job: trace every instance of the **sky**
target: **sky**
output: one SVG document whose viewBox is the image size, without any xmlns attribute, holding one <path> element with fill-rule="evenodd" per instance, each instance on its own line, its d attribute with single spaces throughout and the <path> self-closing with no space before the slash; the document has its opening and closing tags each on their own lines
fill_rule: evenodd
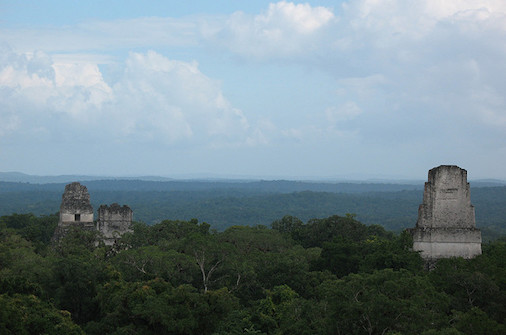
<svg viewBox="0 0 506 335">
<path fill-rule="evenodd" d="M 203 177 L 287 179 L 427 179 L 427 170 L 440 165 L 457 165 L 467 170 L 469 179 L 491 178 L 506 179 L 506 0 L 369 0 L 289 2 L 221 0 L 209 1 L 89 1 L 0 0 L 0 172 L 16 171 L 36 175 L 82 174 L 116 176 L 156 175 L 170 177 Z"/>
</svg>

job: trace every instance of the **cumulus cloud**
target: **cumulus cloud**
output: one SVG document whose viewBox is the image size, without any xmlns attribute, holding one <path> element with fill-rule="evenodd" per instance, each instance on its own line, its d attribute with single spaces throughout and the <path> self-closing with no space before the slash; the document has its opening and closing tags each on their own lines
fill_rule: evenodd
<svg viewBox="0 0 506 335">
<path fill-rule="evenodd" d="M 324 32 L 324 28 L 330 24 L 334 18 L 333 12 L 325 7 L 313 7 L 308 4 L 296 4 L 289 2 L 282 1 L 270 4 L 266 12 L 254 16 L 239 12 L 233 13 L 224 26 L 213 35 L 207 36 L 212 43 L 218 43 L 224 45 L 244 57 L 261 59 L 273 57 L 289 58 L 307 54 L 309 50 L 313 50 L 318 47 L 318 43 Z"/>
<path fill-rule="evenodd" d="M 238 12 L 232 15 L 223 29 L 213 37 L 241 57 L 260 59 L 264 61 L 280 59 L 319 69 L 337 78 L 337 87 L 344 99 L 362 101 L 362 112 L 368 115 L 376 113 L 378 109 L 384 110 L 386 118 L 397 118 L 404 113 L 424 109 L 438 111 L 440 123 L 452 124 L 452 119 L 472 120 L 503 128 L 505 103 L 500 92 L 505 92 L 506 67 L 501 60 L 506 56 L 506 45 L 500 41 L 506 40 L 506 2 L 498 0 L 451 0 L 447 1 L 362 0 L 345 2 L 340 8 L 313 7 L 308 4 L 296 4 L 284 1 L 271 4 L 265 12 L 253 16 Z M 429 113 L 412 113 L 412 117 L 423 119 L 433 116 Z M 326 112 L 326 118 L 335 114 L 339 107 Z M 397 126 L 397 121 L 393 120 L 382 125 Z M 379 120 L 375 116 L 370 119 L 373 124 Z"/>
<path fill-rule="evenodd" d="M 240 141 L 248 130 L 249 125 L 247 120 L 240 110 L 233 108 L 224 97 L 218 82 L 211 79 L 200 72 L 197 64 L 171 60 L 155 52 L 151 51 L 145 54 L 132 53 L 126 62 L 126 67 L 123 77 L 113 87 L 116 96 L 114 102 L 116 111 L 121 114 L 117 119 L 124 118 L 124 122 L 118 121 L 123 125 L 117 129 L 126 135 L 135 134 L 145 138 L 158 137 L 171 142 L 182 139 L 197 139 L 201 141 L 208 138 L 214 138 L 220 141 Z"/>
<path fill-rule="evenodd" d="M 168 18 L 147 17 L 121 20 L 84 22 L 64 28 L 6 29 L 0 30 L 0 39 L 12 44 L 16 52 L 0 50 L 0 135 L 4 138 L 18 134 L 25 136 L 50 137 L 53 133 L 78 131 L 78 125 L 97 130 L 95 135 L 122 142 L 130 141 L 201 144 L 226 147 L 232 143 L 255 145 L 276 141 L 283 142 L 312 140 L 315 145 L 349 137 L 364 145 L 403 149 L 407 153 L 417 151 L 407 147 L 447 146 L 445 153 L 456 148 L 478 146 L 485 139 L 491 148 L 503 148 L 506 141 L 506 62 L 506 2 L 501 0 L 352 0 L 332 8 L 284 1 L 274 2 L 256 13 L 237 12 L 227 15 Z M 262 86 L 262 73 L 271 80 L 295 68 L 294 73 L 278 80 L 303 81 L 325 76 L 325 87 L 292 90 L 293 102 L 262 103 L 259 119 L 286 107 L 282 117 L 253 126 L 243 113 L 229 102 L 219 82 L 202 73 L 198 63 L 171 59 L 154 50 L 130 53 L 126 60 L 117 60 L 117 55 L 131 48 L 179 51 L 188 59 L 196 59 L 207 65 L 218 64 L 217 69 L 228 71 L 227 63 L 232 58 L 238 75 L 223 74 L 228 86 L 239 85 L 253 70 L 260 73 L 252 82 Z M 229 90 L 240 97 L 248 94 L 236 88 Z M 283 97 L 291 96 L 283 90 Z"/>
<path fill-rule="evenodd" d="M 332 12 L 328 9 L 323 7 L 312 7 L 308 4 L 296 4 L 289 2 L 282 1 L 274 4 L 270 4 L 266 13 L 258 15 L 254 18 L 254 22 L 264 30 L 275 30 L 285 27 L 293 31 L 303 34 L 310 34 L 316 31 L 329 22 L 334 16 Z"/>
<path fill-rule="evenodd" d="M 122 73 L 116 82 L 109 84 L 105 82 L 97 64 L 87 63 L 56 63 L 46 54 L 39 52 L 28 55 L 20 55 L 10 51 L 0 65 L 1 124 L 0 135 L 6 136 L 18 132 L 28 133 L 36 131 L 57 137 L 85 128 L 88 135 L 111 141 L 157 141 L 168 145 L 178 141 L 191 141 L 200 145 L 236 143 L 250 143 L 249 132 L 250 125 L 241 111 L 231 105 L 223 95 L 219 82 L 204 75 L 199 69 L 197 64 L 171 60 L 153 51 L 145 53 L 131 53 L 125 62 Z"/>
<path fill-rule="evenodd" d="M 480 124 L 504 131 L 504 112 L 506 105 L 500 93 L 506 89 L 506 85 L 502 79 L 506 74 L 506 68 L 499 59 L 506 57 L 506 44 L 499 42 L 506 39 L 506 4 L 502 1 L 400 1 L 365 0 L 345 3 L 337 15 L 336 23 L 332 28 L 339 37 L 333 46 L 341 67 L 329 67 L 334 63 L 330 60 L 324 64 L 338 80 L 341 96 L 364 102 L 361 106 L 367 117 L 362 119 L 364 129 L 374 130 L 378 124 L 386 135 L 401 128 L 417 130 L 416 125 L 430 125 L 441 141 L 446 136 L 455 137 L 457 126 L 461 132 L 469 129 L 471 124 Z M 408 132 L 405 139 L 418 139 Z"/>
<path fill-rule="evenodd" d="M 425 133 L 420 131 L 421 127 L 432 128 L 433 138 L 445 143 L 463 143 L 457 137 L 467 132 L 468 141 L 478 141 L 480 136 L 495 136 L 495 141 L 506 141 L 506 102 L 501 92 L 506 91 L 506 66 L 502 60 L 506 57 L 506 28 L 506 2 L 492 0 L 446 1 L 362 0 L 347 2 L 335 9 L 281 2 L 269 6 L 266 12 L 251 17 L 241 12 L 233 14 L 219 37 L 231 51 L 242 57 L 260 59 L 265 62 L 280 59 L 323 71 L 336 79 L 336 103 L 324 111 L 323 118 L 332 125 L 342 124 L 355 134 L 355 129 L 370 142 L 398 142 L 401 137 L 407 142 L 418 142 Z M 305 125 L 282 132 L 288 135 L 310 133 L 309 129 L 324 129 L 315 122 L 312 128 Z M 360 116 L 360 122 L 349 122 Z"/>
<path fill-rule="evenodd" d="M 7 120 L 8 131 L 4 130 L 3 134 L 12 133 L 18 131 L 27 134 L 47 134 L 55 131 L 55 127 L 59 126 L 63 129 L 68 129 L 68 122 L 79 122 L 85 124 L 96 119 L 99 114 L 104 103 L 110 99 L 111 89 L 103 80 L 97 66 L 93 64 L 68 64 L 54 63 L 50 56 L 40 51 L 27 54 L 18 54 L 5 47 L 2 52 L 4 56 L 0 68 L 1 117 L 3 121 Z"/>
<path fill-rule="evenodd" d="M 333 9 L 283 1 L 270 4 L 266 11 L 254 16 L 239 12 L 232 14 L 225 25 L 206 38 L 219 43 L 240 57 L 268 62 L 281 60 L 325 72 L 336 79 L 335 107 L 330 107 L 321 114 L 332 126 L 339 124 L 354 135 L 358 133 L 370 142 L 398 142 L 401 137 L 407 142 L 415 142 L 421 139 L 420 127 L 430 127 L 438 141 L 449 143 L 460 133 L 468 131 L 478 124 L 495 134 L 506 133 L 506 103 L 501 92 L 506 91 L 506 66 L 502 60 L 506 57 L 506 27 L 506 2 L 498 0 L 451 0 L 447 1 L 360 0 L 344 2 L 341 7 Z M 301 138 L 302 134 L 326 133 L 333 137 L 333 132 L 326 132 L 326 128 L 316 123 L 282 131 L 287 137 Z M 361 122 L 351 122 L 359 117 Z M 469 141 L 478 139 L 469 137 Z"/>
<path fill-rule="evenodd" d="M 404 35 L 413 38 L 419 38 L 430 33 L 439 24 L 443 22 L 454 24 L 461 22 L 477 24 L 476 23 L 496 22 L 503 19 L 506 12 L 506 7 L 503 1 L 491 0 L 450 0 L 446 1 L 430 0 L 421 1 L 383 0 L 363 0 L 344 3 L 341 13 L 341 17 L 346 24 L 350 24 L 353 29 L 360 30 L 376 31 L 380 35 L 390 35 L 391 39 L 395 40 L 396 36 Z M 506 28 L 503 24 L 493 25 L 497 28 L 502 29 Z"/>
</svg>

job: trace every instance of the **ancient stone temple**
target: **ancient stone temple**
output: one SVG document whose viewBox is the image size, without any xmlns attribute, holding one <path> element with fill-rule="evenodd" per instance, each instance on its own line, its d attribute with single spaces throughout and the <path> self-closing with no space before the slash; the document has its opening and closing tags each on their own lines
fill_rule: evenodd
<svg viewBox="0 0 506 335">
<path fill-rule="evenodd" d="M 66 185 L 62 198 L 62 202 L 60 208 L 59 222 L 54 234 L 53 240 L 58 240 L 65 235 L 66 232 L 72 227 L 77 227 L 82 229 L 91 230 L 95 229 L 93 208 L 90 202 L 90 196 L 86 187 L 77 182 L 73 182 L 73 183 Z"/>
<path fill-rule="evenodd" d="M 93 208 L 90 202 L 90 196 L 86 187 L 77 182 L 66 185 L 62 198 L 62 202 L 60 208 L 60 217 L 58 225 L 54 233 L 53 240 L 58 241 L 73 227 L 86 230 L 98 230 L 101 234 L 101 238 L 106 245 L 113 245 L 125 232 L 131 232 L 131 225 L 133 217 L 133 212 L 127 205 L 121 206 L 115 203 L 110 206 L 105 205 L 101 205 L 98 211 L 98 220 L 96 224 L 94 222 L 94 213 Z"/>
<path fill-rule="evenodd" d="M 133 211 L 126 205 L 121 206 L 114 202 L 111 206 L 101 205 L 98 210 L 97 230 L 102 233 L 105 245 L 113 245 L 125 232 L 132 232 L 131 225 L 133 217 Z"/>
<path fill-rule="evenodd" d="M 428 261 L 452 257 L 461 257 L 469 259 L 481 254 L 481 232 L 475 227 L 475 212 L 470 200 L 470 187 L 467 181 L 467 171 L 456 166 L 444 165 L 429 170 L 428 180 L 425 184 L 423 203 L 419 206 L 417 226 L 410 230 L 413 237 L 413 249 L 421 252 L 421 256 Z"/>
</svg>

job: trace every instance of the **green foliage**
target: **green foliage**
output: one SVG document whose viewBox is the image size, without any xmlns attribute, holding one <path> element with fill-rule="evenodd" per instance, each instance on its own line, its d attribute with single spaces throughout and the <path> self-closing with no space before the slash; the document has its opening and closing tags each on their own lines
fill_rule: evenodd
<svg viewBox="0 0 506 335">
<path fill-rule="evenodd" d="M 315 217 L 322 218 L 338 213 L 357 213 L 356 219 L 368 225 L 376 224 L 397 232 L 414 225 L 417 219 L 417 208 L 422 201 L 423 185 L 379 184 L 308 183 L 287 181 L 235 182 L 151 182 L 118 180 L 112 181 L 90 181 L 86 183 L 92 195 L 92 204 L 96 209 L 100 204 L 116 202 L 127 204 L 134 210 L 136 219 L 151 224 L 156 224 L 167 218 L 186 220 L 196 217 L 209 223 L 214 229 L 223 230 L 234 225 L 267 225 L 287 214 L 305 221 Z M 17 212 L 31 212 L 37 215 L 47 215 L 58 211 L 64 184 L 49 184 L 37 185 L 21 183 L 8 183 L 0 182 L 0 215 L 6 215 Z M 481 187 L 471 182 L 472 202 L 476 209 L 476 218 L 478 227 L 483 229 L 483 241 L 495 240 L 502 235 L 506 235 L 506 208 L 504 204 L 506 197 L 506 186 L 498 187 Z"/>
<path fill-rule="evenodd" d="M 110 260 L 121 273 L 123 278 L 128 281 L 141 281 L 160 278 L 170 282 L 175 285 L 179 283 L 191 283 L 198 274 L 198 268 L 193 257 L 168 248 L 163 245 L 161 246 L 154 246 L 152 245 L 125 250 L 121 252 L 115 257 Z"/>
<path fill-rule="evenodd" d="M 268 334 L 314 334 L 316 330 L 312 328 L 308 318 L 313 313 L 308 313 L 310 308 L 305 300 L 299 298 L 298 294 L 287 285 L 276 286 L 271 290 L 267 290 L 265 298 L 257 301 L 252 318 L 255 324 L 257 324 L 260 330 Z"/>
<path fill-rule="evenodd" d="M 489 317 L 485 312 L 481 310 L 477 307 L 472 307 L 469 311 L 465 312 L 455 312 L 454 317 L 454 323 L 456 328 L 464 334 L 475 335 L 501 335 L 506 334 L 506 326 L 497 322 Z"/>
<path fill-rule="evenodd" d="M 58 222 L 58 215 L 55 214 L 47 216 L 37 217 L 32 214 L 11 214 L 13 215 L 0 217 L 0 227 L 4 227 L 8 229 L 13 229 L 21 236 L 25 239 L 32 242 L 37 251 L 42 251 L 50 242 Z"/>
<path fill-rule="evenodd" d="M 31 282 L 26 278 L 20 276 L 12 277 L 2 276 L 5 278 L 0 278 L 0 294 L 6 294 L 13 295 L 17 293 L 22 294 L 27 294 L 31 295 L 40 296 L 42 292 L 41 286 L 35 283 Z"/>
<path fill-rule="evenodd" d="M 442 329 L 438 329 L 440 330 L 435 329 L 431 329 L 423 332 L 421 335 L 462 335 L 463 333 L 454 328 L 446 328 Z"/>
<path fill-rule="evenodd" d="M 424 262 L 418 253 L 411 250 L 412 244 L 412 237 L 408 232 L 404 231 L 398 236 L 393 237 L 390 239 L 383 239 L 373 235 L 361 244 L 362 248 L 359 253 L 363 256 L 360 266 L 360 272 L 371 272 L 375 270 L 390 268 L 395 270 L 406 269 L 415 273 L 421 271 Z"/>
<path fill-rule="evenodd" d="M 387 234 L 373 235 L 368 235 L 367 230 L 362 230 L 366 233 L 352 235 L 358 240 L 352 240 L 345 234 L 338 235 L 333 241 L 324 243 L 319 259 L 314 262 L 313 268 L 319 270 L 328 270 L 340 277 L 353 273 L 364 272 L 371 272 L 378 270 L 389 268 L 396 270 L 405 269 L 415 272 L 421 271 L 423 262 L 419 254 L 411 250 L 412 242 L 411 237 L 407 232 L 403 232 L 398 236 L 387 239 L 379 236 L 388 236 Z M 356 227 L 362 224 L 355 222 Z"/>
<path fill-rule="evenodd" d="M 189 221 L 173 220 L 164 220 L 157 224 L 151 226 L 138 222 L 133 222 L 134 233 L 123 237 L 122 239 L 122 243 L 130 247 L 136 247 L 146 245 L 155 245 L 162 241 L 167 241 L 177 243 L 182 239 L 196 234 L 199 235 L 208 235 L 209 233 L 210 225 L 204 222 L 199 224 L 197 219 L 193 219 Z"/>
<path fill-rule="evenodd" d="M 424 276 L 415 275 L 406 270 L 396 271 L 386 269 L 369 274 L 352 274 L 340 280 L 324 283 L 322 287 L 322 295 L 328 302 L 330 311 L 329 316 L 330 330 L 341 334 L 384 334 L 388 332 L 399 332 L 403 334 L 411 334 L 418 333 L 430 327 L 437 327 L 445 323 L 445 313 L 448 309 L 448 303 L 446 295 L 438 292 L 428 279 Z"/>
<path fill-rule="evenodd" d="M 310 220 L 305 223 L 293 216 L 285 216 L 273 222 L 272 229 L 265 226 L 232 226 L 222 232 L 210 231 L 210 225 L 196 221 L 166 220 L 152 226 L 134 222 L 134 232 L 125 235 L 117 247 L 96 246 L 96 232 L 70 229 L 64 238 L 51 246 L 49 234 L 28 233 L 39 230 L 49 218 L 15 214 L 0 219 L 0 334 L 82 334 L 83 330 L 88 334 L 420 334 L 504 334 L 506 311 L 506 242 L 500 240 L 483 246 L 483 254 L 471 260 L 455 259 L 441 260 L 432 272 L 422 271 L 422 261 L 418 253 L 411 251 L 412 241 L 408 233 L 394 234 L 377 225 L 365 226 L 352 214 Z"/>
<path fill-rule="evenodd" d="M 482 248 L 483 254 L 472 261 L 474 265 L 475 263 L 476 268 L 485 273 L 497 283 L 502 292 L 506 290 L 506 239 L 504 238 L 493 243 L 488 243 L 483 245 Z"/>
<path fill-rule="evenodd" d="M 323 243 L 338 239 L 347 240 L 353 242 L 365 240 L 368 235 L 368 230 L 367 226 L 355 220 L 354 216 L 349 215 L 345 217 L 335 215 L 324 219 L 312 219 L 305 225 L 298 232 L 292 236 L 295 240 L 300 242 L 305 247 L 322 247 Z"/>
<path fill-rule="evenodd" d="M 16 294 L 12 295 L 0 294 L 0 301 L 0 331 L 1 334 L 24 334 L 73 335 L 83 335 L 84 333 L 79 326 L 73 323 L 68 312 L 57 309 L 49 303 L 42 301 L 34 295 L 28 295 Z"/>
<path fill-rule="evenodd" d="M 298 231 L 300 231 L 303 225 L 303 222 L 299 219 L 290 215 L 285 215 L 282 219 L 278 220 L 276 220 L 271 224 L 272 228 L 273 229 L 278 231 L 282 233 L 287 233 L 291 235 L 292 234 Z"/>
<path fill-rule="evenodd" d="M 361 252 L 362 250 L 360 244 L 344 239 L 340 239 L 333 242 L 326 242 L 324 243 L 320 257 L 315 263 L 317 269 L 321 270 L 326 269 L 337 275 L 339 277 L 358 272 L 362 258 Z"/>
<path fill-rule="evenodd" d="M 28 241 L 13 231 L 5 230 L 0 232 L 0 280 L 6 285 L 10 285 L 16 282 L 20 283 L 24 280 L 35 285 L 42 285 L 48 281 L 50 277 L 50 260 L 37 253 L 32 243 Z M 25 293 L 25 290 L 22 290 L 17 293 Z"/>
<path fill-rule="evenodd" d="M 64 237 L 62 238 L 53 245 L 53 251 L 59 255 L 57 256 L 65 257 L 73 255 L 77 256 L 82 255 L 86 255 L 93 252 L 95 249 L 96 244 L 98 235 L 98 232 L 94 230 L 84 230 L 77 227 L 70 227 L 67 231 Z"/>
<path fill-rule="evenodd" d="M 433 283 L 441 290 L 451 297 L 451 308 L 461 312 L 467 312 L 476 307 L 486 312 L 490 317 L 498 322 L 503 322 L 506 318 L 506 293 L 499 285 L 504 286 L 504 277 L 498 276 L 494 278 L 486 274 L 496 267 L 489 264 L 497 261 L 502 263 L 506 254 L 497 254 L 493 252 L 489 254 L 488 251 L 498 251 L 494 248 L 490 248 L 481 256 L 469 261 L 460 258 L 444 259 L 438 262 L 435 270 L 430 273 L 430 277 Z"/>
<path fill-rule="evenodd" d="M 97 316 L 97 303 L 95 299 L 97 285 L 106 279 L 106 273 L 102 263 L 93 257 L 91 253 L 79 255 L 72 254 L 65 257 L 58 258 L 53 262 L 52 296 L 60 307 L 71 312 L 73 319 L 80 324 L 93 319 Z"/>
<path fill-rule="evenodd" d="M 192 285 L 183 285 L 176 287 L 161 279 L 156 279 L 151 281 L 135 282 L 130 283 L 124 282 L 111 282 L 104 285 L 100 291 L 101 311 L 105 316 L 99 325 L 95 324 L 90 324 L 87 329 L 92 333 L 102 334 L 116 331 L 116 333 L 128 332 L 128 329 L 134 329 L 142 334 L 211 334 L 218 324 L 229 312 L 238 307 L 236 299 L 226 290 L 209 291 L 205 294 L 200 294 Z"/>
</svg>

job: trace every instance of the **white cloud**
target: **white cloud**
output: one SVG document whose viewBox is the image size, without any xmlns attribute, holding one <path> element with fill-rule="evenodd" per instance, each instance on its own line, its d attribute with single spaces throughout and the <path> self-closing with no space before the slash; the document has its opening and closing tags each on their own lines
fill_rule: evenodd
<svg viewBox="0 0 506 335">
<path fill-rule="evenodd" d="M 277 3 L 269 5 L 268 11 L 264 14 L 256 16 L 254 20 L 256 24 L 266 30 L 267 30 L 271 27 L 279 29 L 286 27 L 290 30 L 303 34 L 308 34 L 313 33 L 333 19 L 334 15 L 329 9 L 322 7 L 312 7 L 308 4 L 296 4 L 289 2 L 282 1 Z"/>
<path fill-rule="evenodd" d="M 354 29 L 374 32 L 381 36 L 389 35 L 394 41 L 396 37 L 391 34 L 405 35 L 415 38 L 420 38 L 431 32 L 438 23 L 444 22 L 454 24 L 461 22 L 469 23 L 476 22 L 484 23 L 489 20 L 499 19 L 503 21 L 506 10 L 505 2 L 500 0 L 429 0 L 421 1 L 413 0 L 409 1 L 403 0 L 363 0 L 361 1 L 351 1 L 343 5 L 342 17 L 345 22 L 349 22 Z M 506 28 L 505 24 L 501 24 L 502 29 Z"/>
<path fill-rule="evenodd" d="M 208 138 L 230 141 L 240 141 L 248 130 L 249 124 L 240 110 L 233 108 L 223 96 L 219 83 L 209 78 L 200 72 L 197 63 L 189 63 L 170 60 L 155 52 L 151 51 L 145 54 L 132 53 L 127 61 L 124 75 L 114 87 L 116 108 L 128 122 L 119 130 L 127 134 L 140 134 L 148 138 L 154 135 L 164 138 L 170 142 L 186 138 L 193 138 L 201 141 Z"/>
<path fill-rule="evenodd" d="M 460 17 L 469 15 L 471 13 L 480 14 L 474 17 L 483 19 L 500 13 L 505 14 L 506 12 L 506 3 L 501 0 L 449 0 L 445 1 L 431 0 L 426 0 L 426 13 L 427 13 L 437 19 L 442 19 L 452 17 Z"/>
<path fill-rule="evenodd" d="M 362 111 L 356 103 L 352 101 L 349 101 L 338 107 L 330 107 L 325 110 L 325 114 L 328 121 L 331 125 L 335 125 L 341 121 L 346 121 L 352 119 L 356 117 L 362 113 Z"/>
<path fill-rule="evenodd" d="M 164 46 L 179 46 L 177 47 L 196 45 L 199 38 L 201 26 L 205 24 L 204 18 L 198 17 L 189 17 L 182 19 L 155 17 L 142 17 L 130 19 L 123 19 L 108 21 L 86 21 L 78 24 L 62 27 L 38 27 L 30 29 L 23 29 L 9 28 L 0 30 L 0 40 L 12 46 L 18 52 L 29 52 L 33 50 L 42 50 L 53 53 L 63 53 L 88 51 L 95 52 L 111 51 L 117 48 L 150 48 Z"/>
<path fill-rule="evenodd" d="M 0 75 L 0 85 L 11 88 L 17 88 L 24 89 L 32 87 L 49 86 L 54 78 L 54 71 L 51 67 L 51 60 L 49 56 L 41 52 L 37 52 L 30 55 L 18 55 L 11 53 L 9 49 L 5 48 L 1 51 L 4 56 L 0 64 L 1 68 Z"/>
<path fill-rule="evenodd" d="M 270 4 L 266 12 L 253 16 L 240 12 L 233 13 L 223 28 L 213 35 L 208 37 L 212 43 L 220 43 L 227 46 L 233 51 L 248 58 L 291 57 L 297 57 L 301 55 L 307 55 L 309 51 L 316 48 L 322 35 L 322 30 L 332 22 L 334 15 L 331 10 L 323 7 L 312 7 L 308 4 L 296 4 L 289 2 L 282 1 L 277 3 Z"/>
<path fill-rule="evenodd" d="M 55 63 L 45 54 L 41 53 L 25 56 L 10 52 L 9 57 L 4 57 L 0 68 L 1 122 L 0 135 L 5 136 L 21 132 L 25 134 L 35 130 L 56 136 L 71 135 L 73 131 L 87 132 L 89 137 L 109 141 L 156 141 L 169 144 L 179 141 L 190 141 L 199 145 L 216 145 L 220 143 L 249 143 L 250 126 L 245 116 L 225 99 L 218 82 L 201 73 L 197 64 L 171 60 L 153 51 L 145 53 L 131 53 L 124 65 L 123 75 L 114 83 L 110 85 L 104 81 L 101 71 L 96 64 L 83 62 L 75 63 Z"/>
<path fill-rule="evenodd" d="M 393 155 L 401 156 L 397 149 L 414 157 L 417 147 L 432 155 L 428 148 L 442 147 L 440 156 L 479 147 L 485 138 L 491 155 L 506 142 L 506 62 L 506 2 L 502 0 L 353 0 L 333 9 L 284 1 L 271 4 L 256 14 L 237 12 L 230 15 L 198 16 L 178 18 L 147 17 L 121 20 L 84 22 L 64 27 L 44 27 L 0 30 L 0 39 L 13 45 L 15 52 L 0 50 L 0 136 L 50 137 L 60 133 L 72 134 L 83 130 L 103 139 L 125 142 L 157 142 L 185 146 L 228 147 L 233 144 L 245 145 L 311 143 L 315 148 L 330 147 L 322 142 L 360 143 L 360 149 L 350 148 L 351 152 L 358 152 L 366 146 L 382 157 L 377 148 L 389 148 Z M 249 117 L 253 111 L 276 122 L 251 123 L 242 112 L 226 99 L 233 95 Z M 216 72 L 223 71 L 228 93 L 222 90 L 220 83 L 201 72 L 201 68 L 215 66 Z M 201 63 L 174 60 L 147 49 L 164 50 Z M 279 81 L 280 85 L 267 85 L 274 91 L 262 96 L 262 80 Z M 249 81 L 245 87 L 261 87 L 248 99 L 241 82 Z M 139 51 L 127 57 L 124 53 L 131 49 Z M 318 77 L 325 77 L 325 82 L 315 82 Z M 291 85 L 298 80 L 306 85 Z"/>
<path fill-rule="evenodd" d="M 269 5 L 266 12 L 253 16 L 235 12 L 218 36 L 220 41 L 233 52 L 245 58 L 261 59 L 265 62 L 283 60 L 318 69 L 336 78 L 340 100 L 336 101 L 335 106 L 346 104 L 347 100 L 360 101 L 363 124 L 353 124 L 363 129 L 362 136 L 377 131 L 392 133 L 401 121 L 412 125 L 429 123 L 433 113 L 438 113 L 438 125 L 443 129 L 452 125 L 456 118 L 460 123 L 477 122 L 506 131 L 503 120 L 506 104 L 499 92 L 504 92 L 506 71 L 502 59 L 506 58 L 506 35 L 506 2 L 489 0 L 408 1 L 402 0 L 364 0 L 346 2 L 334 12 L 327 8 L 281 2 Z M 348 115 L 340 107 L 326 112 L 327 120 Z M 411 119 L 404 119 L 407 112 Z M 434 111 L 422 113 L 423 109 Z"/>
<path fill-rule="evenodd" d="M 504 119 L 506 103 L 499 92 L 506 90 L 506 84 L 503 79 L 506 75 L 506 68 L 501 61 L 506 55 L 506 44 L 502 43 L 506 38 L 506 3 L 502 1 L 438 1 L 364 0 L 347 2 L 337 16 L 336 24 L 332 28 L 338 36 L 345 36 L 346 43 L 334 43 L 335 48 L 339 51 L 334 62 L 330 60 L 325 64 L 338 80 L 340 96 L 361 102 L 363 136 L 368 131 L 372 137 L 376 130 L 378 140 L 381 133 L 386 134 L 382 139 L 387 138 L 396 133 L 410 141 L 419 140 L 418 132 L 420 125 L 430 125 L 438 129 L 437 137 L 442 141 L 455 134 L 456 127 L 464 132 L 479 124 L 505 131 Z"/>
</svg>

